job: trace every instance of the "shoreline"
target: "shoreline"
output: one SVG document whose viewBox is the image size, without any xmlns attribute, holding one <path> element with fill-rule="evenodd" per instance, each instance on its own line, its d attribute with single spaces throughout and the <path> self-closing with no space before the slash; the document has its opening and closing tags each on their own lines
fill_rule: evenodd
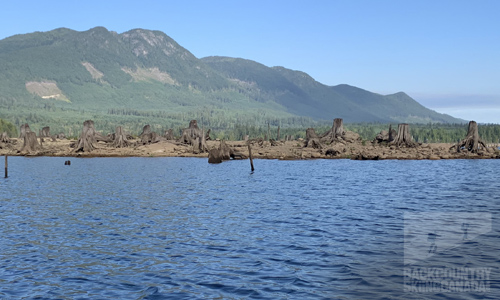
<svg viewBox="0 0 500 300">
<path fill-rule="evenodd" d="M 305 147 L 304 142 L 300 140 L 271 142 L 259 140 L 250 141 L 252 149 L 252 158 L 258 159 L 297 160 L 322 159 L 380 160 L 429 160 L 452 159 L 500 159 L 500 151 L 492 147 L 477 153 L 470 153 L 466 151 L 458 152 L 453 148 L 454 144 L 448 143 L 434 143 L 422 144 L 414 148 L 402 148 L 391 145 L 380 144 L 369 142 L 358 141 L 331 144 L 319 149 Z M 53 141 L 47 139 L 43 142 L 41 150 L 25 153 L 19 152 L 23 144 L 22 140 L 13 138 L 10 143 L 1 144 L 0 155 L 35 157 L 39 156 L 52 157 L 79 157 L 83 158 L 104 157 L 187 157 L 208 158 L 208 153 L 193 153 L 193 146 L 174 141 L 162 140 L 158 142 L 145 145 L 141 145 L 138 139 L 131 141 L 133 146 L 122 148 L 114 148 L 103 142 L 95 143 L 96 149 L 91 152 L 76 152 L 69 146 L 75 141 L 66 139 Z M 248 159 L 248 152 L 247 141 L 225 141 L 232 151 L 239 154 L 240 159 Z M 221 142 L 217 140 L 206 141 L 208 149 L 218 148 Z"/>
</svg>

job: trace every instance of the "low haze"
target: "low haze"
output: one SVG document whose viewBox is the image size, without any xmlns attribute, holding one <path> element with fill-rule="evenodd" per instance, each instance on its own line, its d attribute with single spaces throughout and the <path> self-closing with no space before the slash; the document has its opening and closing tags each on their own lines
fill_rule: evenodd
<svg viewBox="0 0 500 300">
<path fill-rule="evenodd" d="M 374 92 L 386 94 L 404 91 L 424 105 L 437 111 L 465 119 L 486 123 L 500 123 L 500 86 L 497 82 L 500 77 L 500 43 L 498 13 L 500 6 L 499 1 L 185 1 L 181 2 L 153 1 L 13 1 L 2 3 L 0 11 L 0 39 L 14 35 L 65 27 L 81 31 L 100 25 L 119 33 L 135 28 L 142 28 L 163 31 L 199 58 L 214 55 L 246 58 L 271 66 L 281 66 L 306 72 L 318 81 L 328 85 L 346 83 Z"/>
</svg>

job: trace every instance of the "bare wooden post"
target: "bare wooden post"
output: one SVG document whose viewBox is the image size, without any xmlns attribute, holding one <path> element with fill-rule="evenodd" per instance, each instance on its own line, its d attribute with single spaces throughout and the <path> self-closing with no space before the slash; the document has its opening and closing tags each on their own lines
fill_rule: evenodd
<svg viewBox="0 0 500 300">
<path fill-rule="evenodd" d="M 9 156 L 5 155 L 5 178 L 8 178 L 8 157 Z"/>
<path fill-rule="evenodd" d="M 254 168 L 252 155 L 250 143 L 248 143 L 249 156 L 251 167 L 251 171 L 254 172 Z"/>
</svg>

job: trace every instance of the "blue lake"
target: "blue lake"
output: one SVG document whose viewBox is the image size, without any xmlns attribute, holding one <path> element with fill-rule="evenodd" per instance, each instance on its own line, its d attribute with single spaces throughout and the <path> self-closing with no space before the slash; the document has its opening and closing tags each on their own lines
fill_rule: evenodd
<svg viewBox="0 0 500 300">
<path fill-rule="evenodd" d="M 256 172 L 251 173 L 249 161 L 232 161 L 210 166 L 204 158 L 91 158 L 9 157 L 9 179 L 0 178 L 0 299 L 500 299 L 500 230 L 498 221 L 500 210 L 500 160 L 382 161 L 320 160 L 298 161 L 254 160 Z M 470 240 L 442 249 L 416 264 L 421 267 L 490 269 L 488 280 L 481 280 L 487 290 L 475 290 L 430 292 L 408 291 L 405 287 L 405 215 L 443 213 L 458 217 L 472 213 L 489 213 L 483 222 L 491 224 L 491 228 Z M 63 165 L 70 158 L 71 166 Z"/>
</svg>

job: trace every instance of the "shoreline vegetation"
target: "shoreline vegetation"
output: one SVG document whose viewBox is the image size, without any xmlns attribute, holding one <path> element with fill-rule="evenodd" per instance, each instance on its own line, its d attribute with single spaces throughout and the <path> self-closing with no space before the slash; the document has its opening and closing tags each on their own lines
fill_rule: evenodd
<svg viewBox="0 0 500 300">
<path fill-rule="evenodd" d="M 379 160 L 391 159 L 404 160 L 474 159 L 500 159 L 499 144 L 483 144 L 477 132 L 478 126 L 474 121 L 470 121 L 467 135 L 459 143 L 416 143 L 409 133 L 408 124 L 399 124 L 398 131 L 390 127 L 388 131 L 382 131 L 371 141 L 362 140 L 356 132 L 344 130 L 342 119 L 335 119 L 331 129 L 321 134 L 316 134 L 313 128 L 307 129 L 306 138 L 294 139 L 290 136 L 279 137 L 279 131 L 276 139 L 266 137 L 252 139 L 247 136 L 242 141 L 227 141 L 210 138 L 210 129 L 199 128 L 196 120 L 192 120 L 187 128 L 182 131 L 181 137 L 174 137 L 171 129 L 160 135 L 152 131 L 149 125 L 144 126 L 142 133 L 137 137 L 126 134 L 122 127 L 117 127 L 116 132 L 105 136 L 95 130 L 93 121 L 85 121 L 79 140 L 66 139 L 65 134 L 51 135 L 49 127 L 44 127 L 37 136 L 26 123 L 20 127 L 21 135 L 17 138 L 9 138 L 4 132 L 0 141 L 0 156 L 44 156 L 67 157 L 193 157 L 208 158 L 217 156 L 217 162 L 233 159 L 248 159 L 250 150 L 254 159 L 302 160 L 307 159 L 334 159 Z"/>
</svg>

